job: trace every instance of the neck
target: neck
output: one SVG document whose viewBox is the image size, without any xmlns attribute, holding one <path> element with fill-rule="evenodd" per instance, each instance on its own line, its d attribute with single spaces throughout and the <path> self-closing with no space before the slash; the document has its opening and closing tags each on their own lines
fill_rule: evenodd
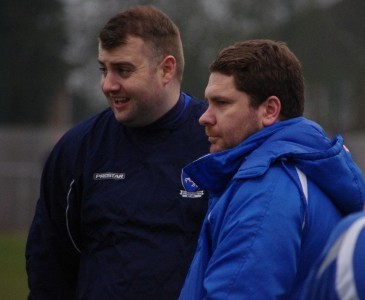
<svg viewBox="0 0 365 300">
<path fill-rule="evenodd" d="M 180 97 L 180 85 L 172 83 L 170 87 L 167 87 L 167 91 L 166 95 L 167 103 L 165 111 L 165 114 L 171 110 L 177 103 Z"/>
</svg>

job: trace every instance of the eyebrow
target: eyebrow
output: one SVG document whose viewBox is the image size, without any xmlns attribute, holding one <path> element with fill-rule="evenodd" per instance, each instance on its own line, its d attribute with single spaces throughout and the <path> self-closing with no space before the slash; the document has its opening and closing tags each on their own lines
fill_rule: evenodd
<svg viewBox="0 0 365 300">
<path fill-rule="evenodd" d="M 227 97 L 218 95 L 219 96 L 216 96 L 210 97 L 210 100 L 213 101 L 223 101 L 221 100 L 226 101 L 231 101 L 231 99 Z M 206 100 L 208 101 L 208 99 L 206 96 L 205 99 Z"/>
<path fill-rule="evenodd" d="M 135 68 L 135 67 L 132 63 L 124 61 L 119 61 L 121 62 L 112 62 L 109 64 L 113 67 L 126 66 L 133 68 Z M 99 60 L 97 60 L 100 65 L 104 65 L 106 64 L 102 61 L 98 59 Z"/>
</svg>

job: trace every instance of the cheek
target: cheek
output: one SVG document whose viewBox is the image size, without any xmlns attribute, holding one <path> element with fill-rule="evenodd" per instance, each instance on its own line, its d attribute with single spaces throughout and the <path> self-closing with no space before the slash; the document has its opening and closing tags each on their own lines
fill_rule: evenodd
<svg viewBox="0 0 365 300">
<path fill-rule="evenodd" d="M 238 142 L 242 133 L 242 127 L 239 126 L 238 122 L 233 122 L 231 121 L 235 119 L 227 119 L 227 121 L 223 123 L 219 123 L 218 121 L 219 126 L 219 130 L 226 148 L 230 148 L 238 144 Z"/>
<path fill-rule="evenodd" d="M 245 116 L 239 116 L 235 115 L 237 116 L 232 116 L 226 124 L 225 129 L 224 127 L 225 139 L 228 147 L 231 148 L 239 144 L 254 132 L 255 132 L 257 128 L 255 120 L 252 119 L 252 116 L 247 115 Z"/>
<path fill-rule="evenodd" d="M 153 93 L 156 89 L 156 82 L 153 77 L 146 77 L 144 78 L 134 78 L 134 80 L 128 80 L 128 81 L 124 83 L 124 89 L 134 93 L 143 94 L 147 93 L 148 94 Z"/>
<path fill-rule="evenodd" d="M 242 142 L 244 138 L 244 134 L 243 133 L 242 128 L 236 127 L 234 127 L 227 131 L 227 140 L 226 138 L 227 146 L 230 148 L 234 147 L 241 143 Z"/>
</svg>

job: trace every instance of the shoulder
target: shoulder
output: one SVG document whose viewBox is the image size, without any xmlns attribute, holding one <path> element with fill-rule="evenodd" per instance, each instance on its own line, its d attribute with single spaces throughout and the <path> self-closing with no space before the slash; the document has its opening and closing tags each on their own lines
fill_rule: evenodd
<svg viewBox="0 0 365 300">
<path fill-rule="evenodd" d="M 245 178 L 241 177 L 233 179 L 226 189 L 223 195 L 230 204 L 230 209 L 234 215 L 241 210 L 243 214 L 251 213 L 253 217 L 258 214 L 265 215 L 268 220 L 274 220 L 278 216 L 282 216 L 284 212 L 287 218 L 293 220 L 297 220 L 299 224 L 303 218 L 302 214 L 304 203 L 301 196 L 301 188 L 299 179 L 297 179 L 278 163 L 275 163 L 263 173 L 261 175 L 257 174 L 249 176 Z"/>
<path fill-rule="evenodd" d="M 350 215 L 344 218 L 336 227 L 333 232 L 332 240 L 332 244 L 336 242 L 333 240 L 337 240 L 345 234 L 352 237 L 353 241 L 359 239 L 361 234 L 363 233 L 363 238 L 362 242 L 364 249 L 365 247 L 365 212 L 359 212 Z"/>
<path fill-rule="evenodd" d="M 70 129 L 64 134 L 56 145 L 56 147 L 60 147 L 62 148 L 66 147 L 74 150 L 86 141 L 89 137 L 93 136 L 93 139 L 98 140 L 110 126 L 115 126 L 117 123 L 111 110 L 108 108 L 99 113 L 88 118 L 80 122 Z"/>
<path fill-rule="evenodd" d="M 116 122 L 113 114 L 110 109 L 107 109 L 79 123 L 67 131 L 66 132 L 55 145 L 51 154 L 51 156 L 63 157 L 66 159 L 70 159 L 80 154 L 80 150 L 85 146 L 90 137 L 96 138 L 96 140 L 102 136 L 105 131 L 104 127 L 111 123 Z"/>
<path fill-rule="evenodd" d="M 74 141 L 76 142 L 81 140 L 93 131 L 97 131 L 101 126 L 110 122 L 115 122 L 115 120 L 112 112 L 109 108 L 87 119 L 80 122 L 73 127 L 64 134 L 60 141 L 63 142 Z"/>
<path fill-rule="evenodd" d="M 195 112 L 196 115 L 200 117 L 205 111 L 206 110 L 208 106 L 207 102 L 202 99 L 196 97 L 188 94 L 185 94 L 189 97 L 191 97 L 189 105 L 189 108 L 191 112 Z"/>
<path fill-rule="evenodd" d="M 320 258 L 313 267 L 310 275 L 307 280 L 306 287 L 306 292 L 302 299 L 327 299 L 337 297 L 347 295 L 352 299 L 364 299 L 360 297 L 365 294 L 365 258 L 363 254 L 365 250 L 365 212 L 359 212 L 348 216 L 341 221 L 335 228 L 332 233 Z"/>
<path fill-rule="evenodd" d="M 282 161 L 276 161 L 269 165 L 266 169 L 258 170 L 257 176 L 252 175 L 250 179 L 249 177 L 249 182 L 255 192 L 261 192 L 256 190 L 259 186 L 268 193 L 271 193 L 277 195 L 286 195 L 294 192 L 299 195 L 298 188 L 300 184 L 298 175 L 295 169 L 295 166 L 290 163 L 280 162 Z M 260 175 L 260 170 L 262 173 Z"/>
</svg>

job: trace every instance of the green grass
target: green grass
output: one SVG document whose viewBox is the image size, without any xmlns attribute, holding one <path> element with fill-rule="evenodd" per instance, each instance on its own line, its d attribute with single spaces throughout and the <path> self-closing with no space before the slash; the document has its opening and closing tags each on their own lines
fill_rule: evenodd
<svg viewBox="0 0 365 300">
<path fill-rule="evenodd" d="M 10 234 L 0 233 L 0 300 L 26 300 L 28 292 L 27 281 L 25 267 L 25 251 L 26 235 L 18 233 Z"/>
</svg>

